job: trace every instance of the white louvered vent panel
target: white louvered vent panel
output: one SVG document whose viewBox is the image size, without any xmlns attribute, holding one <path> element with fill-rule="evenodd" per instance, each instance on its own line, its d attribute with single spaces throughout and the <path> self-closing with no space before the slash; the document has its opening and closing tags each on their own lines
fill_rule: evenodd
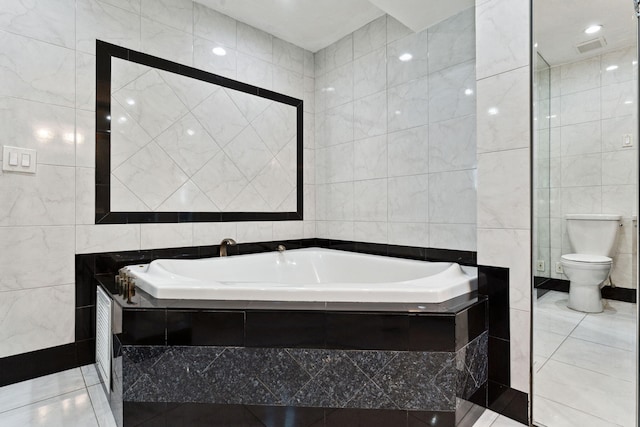
<svg viewBox="0 0 640 427">
<path fill-rule="evenodd" d="M 110 388 L 111 360 L 110 354 L 111 352 L 111 323 L 112 301 L 99 286 L 97 290 L 96 309 L 96 361 L 97 367 L 108 391 Z"/>
</svg>

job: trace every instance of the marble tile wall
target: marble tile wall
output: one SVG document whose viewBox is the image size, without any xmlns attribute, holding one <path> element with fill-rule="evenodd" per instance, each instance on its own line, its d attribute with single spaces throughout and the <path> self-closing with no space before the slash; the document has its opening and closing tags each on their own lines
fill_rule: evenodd
<svg viewBox="0 0 640 427">
<path fill-rule="evenodd" d="M 477 131 L 478 174 L 477 239 L 479 264 L 509 268 L 510 292 L 510 319 L 511 387 L 525 393 L 529 392 L 529 357 L 531 275 L 530 216 L 530 89 L 530 0 L 477 0 L 476 5 Z"/>
<path fill-rule="evenodd" d="M 381 17 L 315 54 L 316 184 L 317 237 L 464 250 L 476 250 L 476 121 L 475 20 L 474 9 L 470 8 L 419 33 L 414 33 L 390 16 Z"/>
<path fill-rule="evenodd" d="M 546 245 L 551 264 L 547 271 L 548 276 L 567 280 L 564 275 L 556 273 L 554 267 L 561 255 L 572 252 L 566 230 L 565 214 L 572 213 L 616 213 L 623 216 L 623 226 L 620 231 L 617 254 L 614 259 L 612 278 L 617 287 L 636 288 L 635 242 L 636 224 L 631 217 L 637 215 L 637 161 L 638 139 L 636 121 L 637 108 L 635 97 L 637 81 L 637 62 L 635 45 L 583 60 L 552 67 L 550 73 L 550 92 L 540 94 L 549 100 L 549 110 L 538 112 L 541 127 L 549 136 L 546 158 L 541 158 L 542 166 L 549 170 L 548 174 L 540 175 L 539 187 L 550 187 L 550 201 L 548 209 L 540 211 L 540 232 L 549 235 L 539 239 Z M 632 136 L 633 147 L 623 147 L 623 137 L 626 133 Z"/>
<path fill-rule="evenodd" d="M 199 80 L 113 58 L 111 72 L 112 85 L 111 92 L 111 185 L 116 188 L 111 193 L 111 212 L 296 212 L 297 148 L 296 107 Z"/>
<path fill-rule="evenodd" d="M 3 273 L 0 281 L 0 357 L 74 342 L 74 253 L 215 244 L 225 237 L 249 241 L 315 237 L 314 92 L 314 58 L 312 53 L 191 1 L 103 0 L 73 0 L 35 1 L 17 0 L 4 4 L 0 20 L 0 125 L 3 130 L 2 144 L 38 149 L 37 175 L 25 175 L 0 172 L 0 263 Z M 102 40 L 172 60 L 299 98 L 305 100 L 305 222 L 291 222 L 94 225 L 94 175 L 95 39 Z M 225 47 L 227 56 L 215 56 L 211 50 L 218 46 Z"/>
</svg>

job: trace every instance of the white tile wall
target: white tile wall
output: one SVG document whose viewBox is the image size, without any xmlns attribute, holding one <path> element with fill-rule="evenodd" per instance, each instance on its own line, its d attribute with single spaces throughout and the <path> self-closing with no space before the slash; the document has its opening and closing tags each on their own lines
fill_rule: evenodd
<svg viewBox="0 0 640 427">
<path fill-rule="evenodd" d="M 316 142 L 316 168 L 318 237 L 467 250 L 475 250 L 476 199 L 475 14 L 471 8 L 421 32 L 414 33 L 391 17 L 381 17 L 315 54 Z M 402 61 L 398 58 L 406 52 L 412 55 L 411 61 Z"/>
<path fill-rule="evenodd" d="M 573 252 L 566 233 L 566 223 L 562 216 L 568 213 L 618 213 L 624 216 L 618 253 L 614 259 L 613 279 L 616 286 L 630 288 L 638 287 L 631 260 L 636 253 L 635 246 L 629 244 L 625 235 L 632 236 L 636 224 L 632 222 L 632 216 L 636 214 L 638 134 L 635 124 L 636 104 L 631 95 L 635 93 L 637 70 L 635 47 L 631 46 L 585 60 L 552 67 L 550 85 L 551 89 L 550 112 L 538 112 L 539 120 L 543 128 L 549 127 L 550 140 L 546 155 L 551 158 L 549 164 L 542 167 L 541 171 L 550 175 L 550 182 L 536 182 L 540 188 L 550 187 L 550 218 L 554 226 L 547 237 L 539 234 L 550 230 L 540 229 L 538 238 L 547 244 L 546 249 L 551 255 L 547 276 L 566 279 L 564 275 L 556 273 L 553 267 L 562 254 Z M 625 148 L 622 143 L 624 133 L 632 135 L 633 147 Z M 611 65 L 618 65 L 617 69 L 609 71 L 605 69 Z M 542 209 L 539 215 L 549 215 L 548 209 Z M 546 114 L 554 118 L 550 120 L 545 120 Z"/>
<path fill-rule="evenodd" d="M 529 393 L 529 354 L 531 272 L 530 268 L 531 252 L 528 238 L 530 231 L 530 133 L 528 125 L 531 97 L 528 88 L 530 40 L 530 4 L 528 0 L 476 0 L 476 48 L 478 100 L 478 217 L 478 263 L 482 265 L 495 265 L 510 268 L 510 284 L 511 387 Z"/>
<path fill-rule="evenodd" d="M 0 173 L 0 268 L 3 272 L 0 282 L 0 357 L 68 343 L 74 340 L 74 254 L 178 246 L 217 244 L 224 236 L 246 241 L 315 237 L 315 206 L 314 63 L 313 54 L 189 0 L 39 0 L 7 2 L 0 17 L 0 126 L 3 130 L 2 144 L 38 149 L 38 170 L 36 176 Z M 309 170 L 305 175 L 305 221 L 293 223 L 231 223 L 94 225 L 95 107 L 95 38 L 290 94 L 305 101 L 305 158 Z M 342 48 L 332 54 L 332 64 L 351 62 L 345 55 L 351 50 Z M 222 58 L 212 55 L 211 48 L 223 45 L 228 54 Z M 128 190 L 116 181 L 112 190 L 126 198 Z M 276 195 L 279 203 L 292 204 L 289 192 Z M 337 113 L 331 133 L 340 134 L 341 116 Z M 194 194 L 187 185 L 177 191 L 181 196 L 190 197 Z M 278 174 L 270 170 L 263 178 L 265 183 Z M 126 160 L 132 153 L 122 153 Z M 279 156 L 291 155 L 284 151 Z"/>
</svg>

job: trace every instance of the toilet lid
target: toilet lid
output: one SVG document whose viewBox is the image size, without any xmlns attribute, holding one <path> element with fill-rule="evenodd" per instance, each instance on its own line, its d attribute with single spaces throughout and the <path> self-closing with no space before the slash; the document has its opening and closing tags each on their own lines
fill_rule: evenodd
<svg viewBox="0 0 640 427">
<path fill-rule="evenodd" d="M 599 255 L 585 254 L 564 254 L 561 258 L 568 261 L 589 263 L 594 264 L 604 264 L 611 263 L 612 259 L 608 257 Z"/>
</svg>

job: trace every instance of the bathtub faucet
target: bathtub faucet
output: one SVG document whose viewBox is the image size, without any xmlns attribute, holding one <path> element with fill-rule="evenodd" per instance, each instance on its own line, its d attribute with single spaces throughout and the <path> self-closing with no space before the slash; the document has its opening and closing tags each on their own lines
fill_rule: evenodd
<svg viewBox="0 0 640 427">
<path fill-rule="evenodd" d="M 236 241 L 230 238 L 226 238 L 221 241 L 219 249 L 219 257 L 223 257 L 227 256 L 227 245 L 234 246 L 236 245 Z"/>
<path fill-rule="evenodd" d="M 278 245 L 276 249 L 280 252 L 284 252 L 286 249 L 287 248 L 283 245 L 282 244 Z"/>
</svg>

